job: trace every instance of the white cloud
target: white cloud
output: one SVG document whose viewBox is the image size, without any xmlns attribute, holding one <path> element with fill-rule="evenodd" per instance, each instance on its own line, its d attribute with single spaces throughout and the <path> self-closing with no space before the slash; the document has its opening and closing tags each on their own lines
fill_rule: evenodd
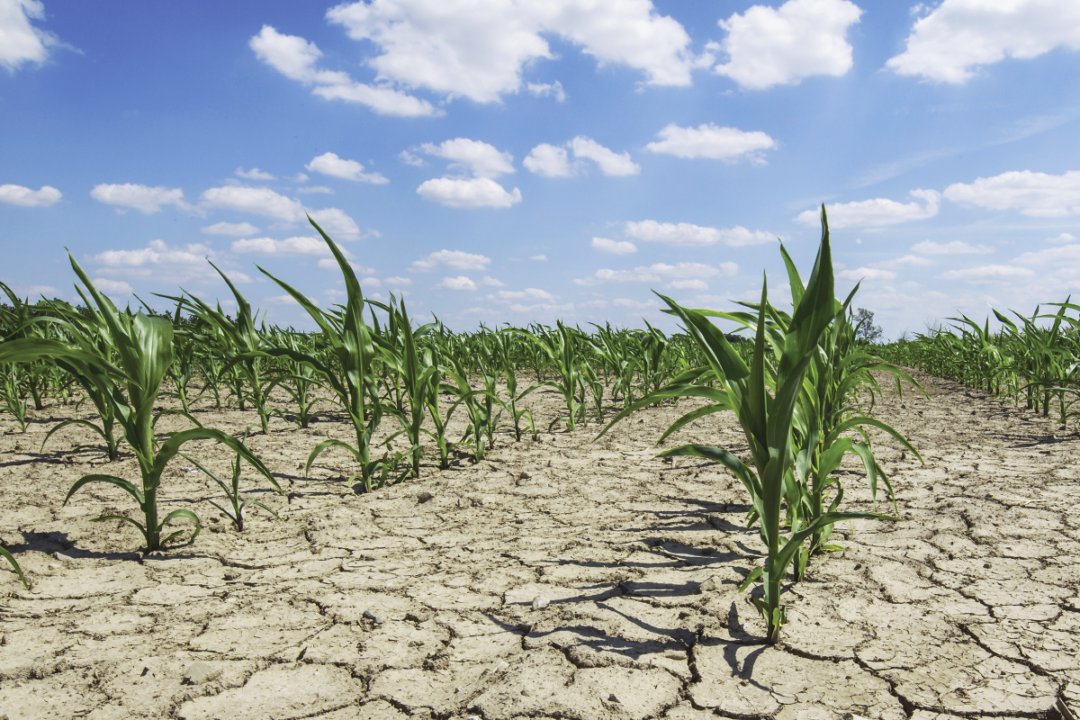
<svg viewBox="0 0 1080 720">
<path fill-rule="evenodd" d="M 258 34 L 250 38 L 249 45 L 259 59 L 287 77 L 311 87 L 314 94 L 329 100 L 339 100 L 366 106 L 380 114 L 408 117 L 434 116 L 442 113 L 428 102 L 389 87 L 369 85 L 353 81 L 347 73 L 320 69 L 317 65 L 323 54 L 316 45 L 300 37 L 280 33 L 272 26 L 264 25 Z"/>
<path fill-rule="evenodd" d="M 552 97 L 556 102 L 561 103 L 565 102 L 567 96 L 563 87 L 559 80 L 552 83 L 527 83 L 526 90 L 532 95 L 539 97 Z"/>
<path fill-rule="evenodd" d="M 719 276 L 734 276 L 739 268 L 735 263 L 726 262 L 713 265 L 691 262 L 684 262 L 675 264 L 660 263 L 623 270 L 604 268 L 598 269 L 591 277 L 574 280 L 578 285 L 587 285 L 599 283 L 618 283 L 637 282 L 656 283 L 673 282 L 681 280 L 696 279 L 703 280 Z"/>
<path fill-rule="evenodd" d="M 970 0 L 945 0 L 916 23 L 907 39 L 904 52 L 887 60 L 887 67 L 900 74 L 918 76 L 932 81 L 957 84 L 966 82 L 973 76 L 975 68 L 999 62 L 1007 58 L 1032 59 L 1057 48 L 1080 50 L 1080 5 L 1074 0 L 1010 0 L 1006 2 L 977 2 Z"/>
<path fill-rule="evenodd" d="M 1077 241 L 1077 237 L 1069 232 L 1064 232 L 1059 235 L 1047 241 L 1051 244 L 1059 245 L 1062 244 L 1068 244 Z"/>
<path fill-rule="evenodd" d="M 805 78 L 819 75 L 842 76 L 852 67 L 852 46 L 847 40 L 848 29 L 858 21 L 862 12 L 854 3 L 847 0 L 790 0 L 777 8 L 756 4 L 742 14 L 735 13 L 719 24 L 728 34 L 718 47 L 728 55 L 728 62 L 715 67 L 715 73 L 729 77 L 742 87 L 757 90 L 779 85 L 796 84 Z"/>
<path fill-rule="evenodd" d="M 657 308 L 659 300 L 637 300 L 629 298 L 616 298 L 611 302 L 614 306 L 626 309 L 637 310 L 645 310 Z"/>
<path fill-rule="evenodd" d="M 127 281 L 104 278 L 94 278 L 93 283 L 97 289 L 106 293 L 116 295 L 129 294 L 133 293 L 133 288 Z"/>
<path fill-rule="evenodd" d="M 954 280 L 978 284 L 992 283 L 996 281 L 1022 279 L 1034 277 L 1035 273 L 1031 269 L 1009 265 L 996 264 L 946 271 L 940 277 L 946 280 Z"/>
<path fill-rule="evenodd" d="M 48 47 L 56 42 L 52 35 L 34 26 L 31 21 L 44 19 L 44 4 L 39 0 L 1 0 L 0 5 L 0 65 L 13 72 L 26 62 L 41 64 L 48 58 Z"/>
<path fill-rule="evenodd" d="M 970 184 L 958 183 L 948 186 L 944 192 L 946 198 L 954 202 L 994 210 L 1016 210 L 1025 215 L 1037 217 L 1060 217 L 1080 215 L 1080 171 L 1071 171 L 1058 175 L 1026 171 L 1009 171 L 989 178 L 979 178 Z"/>
<path fill-rule="evenodd" d="M 211 249 L 205 244 L 190 244 L 177 248 L 169 247 L 165 241 L 158 239 L 150 241 L 147 247 L 129 250 L 106 250 L 93 257 L 94 261 L 102 267 L 116 269 L 130 269 L 154 267 L 197 266 L 201 268 L 207 267 L 205 260 Z"/>
<path fill-rule="evenodd" d="M 637 253 L 637 247 L 633 242 L 616 240 L 603 237 L 594 237 L 591 241 L 591 247 L 597 251 L 615 255 L 622 255 Z"/>
<path fill-rule="evenodd" d="M 530 261 L 537 262 L 547 262 L 548 258 L 546 254 L 541 253 L 533 255 L 528 258 Z"/>
<path fill-rule="evenodd" d="M 733 161 L 746 157 L 755 162 L 761 162 L 760 151 L 776 148 L 776 142 L 766 133 L 759 131 L 744 131 L 734 128 L 717 126 L 707 122 L 696 127 L 682 127 L 670 123 L 658 133 L 657 140 L 646 145 L 646 150 L 653 153 L 666 154 L 688 159 L 700 158 Z"/>
<path fill-rule="evenodd" d="M 486 287 L 503 287 L 504 283 L 496 278 L 489 276 L 484 276 L 480 283 Z"/>
<path fill-rule="evenodd" d="M 545 302 L 554 302 L 556 298 L 549 292 L 545 290 L 537 288 L 524 288 L 526 289 L 513 291 L 509 290 L 502 290 L 497 292 L 496 295 L 500 300 L 509 301 L 522 301 L 529 300 Z"/>
<path fill-rule="evenodd" d="M 306 187 L 301 187 L 296 189 L 296 192 L 302 194 L 323 194 L 330 195 L 334 194 L 334 190 L 327 186 L 310 186 Z"/>
<path fill-rule="evenodd" d="M 337 240 L 357 240 L 361 238 L 361 231 L 355 220 L 343 211 L 337 208 L 326 208 L 321 210 L 311 211 L 310 216 L 331 238 Z"/>
<path fill-rule="evenodd" d="M 839 270 L 836 274 L 836 278 L 853 281 L 886 281 L 895 279 L 896 273 L 889 270 L 864 266 L 852 269 Z"/>
<path fill-rule="evenodd" d="M 235 175 L 241 178 L 256 181 L 271 181 L 276 179 L 274 175 L 256 168 L 247 169 L 241 168 L 237 168 L 234 172 Z"/>
<path fill-rule="evenodd" d="M 390 181 L 379 173 L 369 173 L 364 171 L 364 166 L 356 161 L 342 158 L 332 152 L 326 152 L 314 158 L 305 166 L 307 170 L 342 179 L 357 182 L 364 182 L 374 184 L 385 184 Z"/>
<path fill-rule="evenodd" d="M 881 263 L 882 267 L 889 268 L 918 267 L 926 267 L 935 264 L 930 259 L 913 254 L 906 254 L 906 255 Z"/>
<path fill-rule="evenodd" d="M 90 195 L 96 200 L 102 203 L 119 207 L 135 209 L 145 214 L 153 214 L 159 212 L 164 206 L 171 205 L 182 208 L 186 206 L 183 199 L 183 191 L 179 189 L 128 183 L 122 184 L 99 184 L 92 189 Z"/>
<path fill-rule="evenodd" d="M 282 306 L 293 306 L 299 304 L 292 295 L 286 293 L 281 295 L 270 296 L 263 299 L 262 303 L 267 305 Z M 313 298 L 307 298 L 312 302 L 319 304 Z"/>
<path fill-rule="evenodd" d="M 594 163 L 603 174 L 610 176 L 625 176 L 640 174 L 640 166 L 633 162 L 628 152 L 618 153 L 585 136 L 578 136 L 561 146 L 544 143 L 535 146 L 522 163 L 532 173 L 548 177 L 571 177 L 582 169 L 586 161 Z M 572 152 L 574 161 L 569 160 Z"/>
<path fill-rule="evenodd" d="M 258 228 L 250 223 L 244 222 L 239 223 L 219 222 L 202 228 L 201 229 L 203 233 L 214 235 L 220 235 L 240 237 L 253 235 L 258 232 Z"/>
<path fill-rule="evenodd" d="M 569 177 L 573 175 L 574 171 L 569 159 L 569 154 L 565 147 L 543 143 L 534 147 L 524 159 L 523 164 L 526 169 L 533 173 L 547 177 Z"/>
<path fill-rule="evenodd" d="M 465 170 L 476 177 L 485 178 L 492 178 L 515 172 L 511 153 L 504 152 L 485 142 L 459 137 L 438 144 L 426 143 L 420 146 L 419 150 L 427 154 L 450 161 L 450 167 Z"/>
<path fill-rule="evenodd" d="M 706 281 L 698 279 L 686 279 L 684 280 L 677 280 L 669 283 L 669 288 L 680 290 L 691 290 L 704 291 L 708 289 L 708 284 Z"/>
<path fill-rule="evenodd" d="M 491 259 L 486 256 L 463 251 L 442 249 L 412 263 L 411 269 L 417 271 L 429 271 L 439 267 L 448 267 L 456 270 L 471 271 L 479 271 L 486 270 L 491 263 Z"/>
<path fill-rule="evenodd" d="M 329 248 L 321 238 L 310 236 L 295 236 L 279 240 L 266 237 L 240 239 L 232 243 L 231 248 L 233 252 L 244 254 L 284 255 L 305 255 L 322 256 L 330 254 Z"/>
<path fill-rule="evenodd" d="M 510 193 L 493 179 L 483 177 L 467 179 L 443 177 L 425 181 L 417 188 L 417 192 L 422 198 L 448 207 L 461 208 L 480 208 L 484 207 L 503 208 L 510 207 L 521 202 L 522 194 L 516 186 Z"/>
<path fill-rule="evenodd" d="M 437 287 L 457 291 L 473 291 L 477 290 L 477 285 L 475 281 L 466 276 L 451 276 L 449 277 L 444 277 Z"/>
<path fill-rule="evenodd" d="M 752 231 L 744 227 L 720 228 L 683 223 L 669 223 L 652 220 L 626 222 L 625 232 L 628 236 L 639 241 L 691 247 L 707 246 L 721 243 L 731 247 L 739 247 L 769 243 L 776 240 L 775 235 L 766 231 Z"/>
<path fill-rule="evenodd" d="M 993 247 L 988 245 L 976 245 L 962 241 L 951 241 L 942 243 L 926 240 L 916 244 L 911 248 L 912 252 L 924 255 L 954 255 L 977 254 L 988 254 L 993 252 Z"/>
<path fill-rule="evenodd" d="M 571 141 L 570 145 L 575 157 L 593 161 L 605 175 L 616 176 L 637 175 L 640 171 L 640 167 L 632 161 L 628 152 L 616 153 L 588 137 L 578 136 Z"/>
<path fill-rule="evenodd" d="M 909 193 L 914 201 L 906 203 L 884 198 L 880 198 L 827 205 L 826 209 L 830 228 L 837 229 L 856 227 L 865 228 L 881 227 L 930 218 L 937 215 L 940 207 L 940 193 L 932 190 L 914 190 Z M 816 226 L 820 224 L 820 208 L 801 212 L 796 220 L 805 225 Z"/>
<path fill-rule="evenodd" d="M 384 282 L 387 286 L 394 287 L 403 287 L 412 285 L 412 281 L 410 278 L 398 276 L 391 276 L 384 278 Z"/>
<path fill-rule="evenodd" d="M 338 5 L 327 12 L 328 19 L 345 27 L 351 39 L 372 42 L 380 52 L 367 60 L 381 78 L 409 87 L 424 88 L 451 97 L 461 96 L 481 103 L 498 102 L 503 95 L 521 90 L 523 68 L 536 61 L 555 57 L 543 34 L 554 35 L 579 47 L 599 63 L 625 65 L 643 72 L 650 84 L 689 86 L 693 59 L 688 50 L 690 37 L 677 21 L 657 14 L 648 0 L 601 4 L 592 0 L 484 0 L 450 5 L 436 0 L 377 0 Z"/>
<path fill-rule="evenodd" d="M 258 215 L 288 222 L 297 222 L 305 219 L 304 207 L 297 201 L 282 195 L 268 188 L 237 185 L 230 185 L 207 189 L 201 196 L 202 204 L 208 207 Z"/>
<path fill-rule="evenodd" d="M 54 187 L 46 185 L 36 190 L 24 186 L 12 184 L 0 185 L 0 203 L 4 203 L 26 207 L 46 207 L 56 204 L 62 197 L 62 193 Z"/>
</svg>

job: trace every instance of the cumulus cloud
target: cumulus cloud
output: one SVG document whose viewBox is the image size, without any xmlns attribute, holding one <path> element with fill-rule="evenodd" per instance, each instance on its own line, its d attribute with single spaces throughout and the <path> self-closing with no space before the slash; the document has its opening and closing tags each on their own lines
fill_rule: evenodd
<svg viewBox="0 0 1080 720">
<path fill-rule="evenodd" d="M 818 75 L 842 76 L 852 68 L 852 46 L 847 40 L 848 29 L 858 21 L 863 11 L 850 0 L 790 0 L 777 8 L 756 4 L 742 14 L 735 13 L 719 24 L 728 33 L 717 48 L 728 55 L 728 61 L 715 67 L 715 73 L 729 77 L 742 87 L 757 90 L 780 85 L 796 84 L 805 78 Z"/>
<path fill-rule="evenodd" d="M 117 295 L 130 294 L 134 292 L 132 286 L 126 281 L 107 278 L 94 278 L 93 283 L 97 289 L 108 294 Z"/>
<path fill-rule="evenodd" d="M 423 153 L 449 161 L 451 169 L 461 169 L 476 177 L 491 178 L 515 172 L 511 153 L 504 152 L 485 142 L 460 137 L 447 140 L 439 144 L 425 143 L 418 148 Z"/>
<path fill-rule="evenodd" d="M 543 143 L 534 147 L 522 163 L 532 173 L 548 177 L 570 177 L 578 172 L 586 161 L 591 162 L 604 174 L 610 176 L 621 176 L 636 175 L 640 173 L 640 166 L 633 162 L 628 152 L 618 153 L 585 136 L 578 136 L 561 146 Z M 571 162 L 571 152 L 574 158 Z"/>
<path fill-rule="evenodd" d="M 993 252 L 993 246 L 972 244 L 964 241 L 951 241 L 942 243 L 926 240 L 916 244 L 911 248 L 912 252 L 924 255 L 955 255 L 978 254 L 988 254 Z"/>
<path fill-rule="evenodd" d="M 886 281 L 895 279 L 897 273 L 885 269 L 869 267 L 858 267 L 858 268 L 839 270 L 836 274 L 837 278 L 856 282 L 865 280 L 872 281 Z"/>
<path fill-rule="evenodd" d="M 708 284 L 705 280 L 695 279 L 686 279 L 684 280 L 677 280 L 668 284 L 670 288 L 678 290 L 687 290 L 704 291 L 708 289 Z"/>
<path fill-rule="evenodd" d="M 208 226 L 201 227 L 202 232 L 207 234 L 240 237 L 253 235 L 258 232 L 258 228 L 250 223 L 244 222 L 239 223 L 219 222 Z"/>
<path fill-rule="evenodd" d="M 159 212 L 163 207 L 170 205 L 182 208 L 186 206 L 183 199 L 183 193 L 181 189 L 157 186 L 153 187 L 139 184 L 126 183 L 122 184 L 99 184 L 92 189 L 90 195 L 99 202 L 117 207 L 134 209 L 145 214 L 153 214 Z"/>
<path fill-rule="evenodd" d="M 234 172 L 235 176 L 245 179 L 256 181 L 271 181 L 276 179 L 275 176 L 270 173 L 263 171 L 258 168 L 245 169 L 243 168 L 237 168 Z"/>
<path fill-rule="evenodd" d="M 347 73 L 322 69 L 317 66 L 323 54 L 317 46 L 301 37 L 281 33 L 271 26 L 265 24 L 258 34 L 250 39 L 249 44 L 256 57 L 276 70 L 286 77 L 310 87 L 317 96 L 330 100 L 336 100 L 363 105 L 380 114 L 395 116 L 414 117 L 439 115 L 440 111 L 429 102 L 387 86 L 374 86 L 354 81 Z"/>
<path fill-rule="evenodd" d="M 992 283 L 997 281 L 1023 279 L 1035 277 L 1034 271 L 1028 268 L 1011 265 L 993 264 L 953 270 L 942 273 L 941 278 L 947 280 L 953 280 L 978 284 Z"/>
<path fill-rule="evenodd" d="M 659 263 L 627 269 L 600 268 L 592 276 L 575 280 L 578 285 L 587 285 L 601 283 L 628 283 L 632 282 L 659 283 L 667 283 L 693 279 L 704 280 L 719 276 L 734 276 L 739 268 L 735 263 L 727 262 L 711 265 L 693 262 L 684 262 L 675 264 Z"/>
<path fill-rule="evenodd" d="M 233 242 L 231 248 L 233 252 L 243 254 L 284 255 L 304 255 L 321 256 L 330 254 L 329 248 L 321 238 L 310 236 L 296 236 L 283 239 L 276 239 L 268 237 L 250 238 L 241 239 Z"/>
<path fill-rule="evenodd" d="M 689 86 L 694 59 L 689 50 L 690 37 L 677 21 L 658 14 L 648 0 L 603 4 L 588 0 L 485 0 L 449 6 L 437 0 L 375 0 L 339 5 L 328 10 L 327 19 L 344 27 L 352 39 L 372 42 L 379 52 L 367 61 L 381 78 L 412 88 L 423 88 L 450 97 L 464 97 L 480 103 L 498 102 L 504 94 L 518 92 L 522 86 L 522 72 L 529 63 L 555 57 L 544 35 L 553 35 L 582 49 L 599 63 L 625 65 L 645 73 L 648 84 Z"/>
<path fill-rule="evenodd" d="M 559 103 L 565 102 L 567 96 L 563 87 L 559 80 L 552 83 L 526 83 L 526 90 L 532 95 L 539 97 L 550 97 Z"/>
<path fill-rule="evenodd" d="M 326 152 L 315 157 L 305 166 L 307 170 L 338 178 L 355 182 L 362 182 L 381 185 L 389 182 L 387 178 L 378 173 L 365 172 L 363 165 L 355 160 L 345 159 L 332 152 Z"/>
<path fill-rule="evenodd" d="M 197 266 L 200 270 L 206 267 L 206 257 L 210 252 L 210 246 L 195 243 L 178 247 L 171 247 L 162 240 L 151 240 L 148 246 L 127 250 L 108 250 L 93 257 L 94 261 L 103 268 L 116 269 L 162 268 L 172 270 L 182 266 Z"/>
<path fill-rule="evenodd" d="M 628 152 L 617 153 L 588 137 L 579 136 L 570 141 L 570 145 L 575 157 L 591 161 L 606 175 L 616 176 L 637 175 L 640 171 L 640 167 L 632 161 Z"/>
<path fill-rule="evenodd" d="M 463 276 L 452 276 L 444 277 L 437 287 L 457 291 L 473 291 L 477 290 L 477 283 L 469 277 Z"/>
<path fill-rule="evenodd" d="M 591 247 L 596 250 L 605 253 L 616 255 L 622 255 L 637 253 L 637 247 L 634 243 L 627 241 L 616 240 L 603 237 L 594 237 L 591 241 Z"/>
<path fill-rule="evenodd" d="M 940 193 L 932 190 L 918 189 L 909 193 L 913 200 L 907 203 L 885 198 L 879 198 L 827 205 L 829 228 L 838 229 L 855 227 L 862 228 L 875 228 L 931 218 L 937 215 L 940 208 Z M 820 209 L 811 209 L 798 214 L 797 220 L 804 225 L 817 226 L 820 222 Z"/>
<path fill-rule="evenodd" d="M 36 190 L 24 186 L 13 184 L 2 184 L 0 188 L 0 203 L 3 203 L 26 207 L 46 207 L 56 204 L 62 197 L 62 193 L 54 187 L 46 185 Z"/>
<path fill-rule="evenodd" d="M 1056 175 L 1024 170 L 1007 172 L 988 178 L 979 178 L 970 184 L 958 183 L 948 186 L 944 192 L 945 197 L 953 202 L 994 210 L 1015 210 L 1025 215 L 1036 217 L 1060 217 L 1080 215 L 1080 171 L 1071 171 Z"/>
<path fill-rule="evenodd" d="M 526 169 L 535 174 L 543 176 L 556 178 L 569 177 L 575 173 L 571 164 L 568 151 L 565 147 L 543 143 L 534 147 L 524 159 L 523 164 Z"/>
<path fill-rule="evenodd" d="M 522 194 L 518 188 L 508 191 L 498 183 L 489 178 L 483 177 L 468 179 L 443 177 L 425 181 L 417 189 L 417 193 L 426 200 L 454 208 L 506 208 L 522 202 Z"/>
<path fill-rule="evenodd" d="M 1057 236 L 1048 240 L 1049 243 L 1054 244 L 1066 244 L 1075 242 L 1078 238 L 1071 233 L 1064 232 Z"/>
<path fill-rule="evenodd" d="M 1012 0 L 1008 2 L 973 2 L 969 0 L 945 0 L 916 22 L 906 41 L 905 51 L 887 60 L 887 67 L 899 74 L 917 76 L 931 81 L 956 84 L 964 83 L 972 77 L 976 68 L 996 63 L 1008 58 L 1032 59 L 1058 48 L 1080 51 L 1080 5 L 1074 0 Z"/>
<path fill-rule="evenodd" d="M 219 209 L 258 215 L 288 222 L 305 220 L 304 208 L 298 201 L 280 194 L 268 188 L 237 185 L 228 185 L 208 189 L 201 194 L 202 204 L 208 208 Z"/>
<path fill-rule="evenodd" d="M 425 272 L 441 267 L 446 267 L 457 270 L 466 271 L 482 271 L 487 269 L 491 262 L 490 258 L 486 256 L 463 251 L 442 249 L 412 263 L 410 269 Z"/>
<path fill-rule="evenodd" d="M 530 261 L 537 262 L 547 262 L 548 258 L 546 254 L 541 253 L 533 255 L 528 258 Z"/>
<path fill-rule="evenodd" d="M 496 297 L 501 300 L 508 301 L 523 301 L 530 300 L 544 302 L 554 302 L 556 297 L 546 290 L 535 288 L 526 288 L 522 290 L 501 290 L 496 293 Z"/>
<path fill-rule="evenodd" d="M 355 220 L 343 211 L 337 208 L 326 208 L 314 211 L 309 214 L 330 237 L 336 240 L 359 240 L 362 235 L 361 231 Z"/>
<path fill-rule="evenodd" d="M 32 21 L 44 19 L 44 4 L 38 0 L 1 0 L 0 5 L 0 65 L 13 73 L 26 63 L 42 64 L 47 58 L 50 47 L 57 42 L 52 35 L 34 26 Z"/>
<path fill-rule="evenodd" d="M 669 124 L 658 133 L 656 140 L 646 145 L 646 150 L 653 153 L 666 154 L 685 159 L 716 159 L 732 162 L 742 158 L 747 158 L 756 162 L 762 161 L 761 151 L 776 148 L 776 142 L 766 133 L 759 131 L 743 131 L 735 128 L 718 126 L 710 123 L 706 123 L 695 127 L 681 127 L 675 124 Z"/>
<path fill-rule="evenodd" d="M 764 231 L 752 231 L 744 227 L 720 228 L 684 223 L 671 223 L 652 220 L 626 222 L 625 231 L 628 236 L 639 241 L 678 246 L 695 247 L 724 244 L 730 247 L 740 247 L 774 242 L 776 238 L 774 234 Z"/>
</svg>

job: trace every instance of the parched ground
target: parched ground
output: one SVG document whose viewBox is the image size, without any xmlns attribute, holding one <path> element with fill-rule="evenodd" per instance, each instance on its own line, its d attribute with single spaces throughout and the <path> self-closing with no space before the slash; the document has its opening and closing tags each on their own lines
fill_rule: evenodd
<svg viewBox="0 0 1080 720">
<path fill-rule="evenodd" d="M 852 522 L 836 532 L 844 551 L 820 560 L 787 597 L 789 619 L 780 648 L 761 645 L 763 625 L 737 586 L 759 559 L 758 533 L 743 529 L 746 499 L 740 486 L 715 467 L 682 458 L 670 463 L 655 458 L 655 440 L 678 412 L 669 406 L 635 415 L 595 442 L 596 424 L 515 444 L 505 434 L 489 457 L 367 495 L 356 495 L 341 477 L 351 469 L 342 455 L 326 454 L 307 480 L 301 464 L 315 441 L 344 427 L 327 421 L 302 432 L 277 419 L 269 436 L 252 436 L 250 445 L 280 477 L 289 497 L 255 493 L 281 513 L 279 521 L 255 510 L 244 533 L 235 532 L 206 501 L 218 495 L 185 460 L 176 462 L 163 485 L 168 507 L 193 506 L 208 525 L 194 544 L 143 558 L 135 531 L 90 521 L 101 512 L 133 510 L 130 500 L 111 488 L 90 489 L 60 507 L 68 486 L 91 470 L 136 477 L 131 458 L 110 465 L 77 431 L 58 433 L 42 452 L 39 438 L 71 409 L 51 408 L 22 435 L 5 416 L 0 424 L 0 535 L 35 583 L 29 592 L 0 569 L 0 718 L 463 718 L 501 719 L 909 718 L 943 720 L 962 717 L 1071 718 L 1080 706 L 1080 436 L 1056 431 L 1045 420 L 950 384 L 927 379 L 928 397 L 888 395 L 877 410 L 923 450 L 926 466 L 881 440 L 878 451 L 899 495 L 900 522 Z M 743 447 L 731 419 L 715 418 L 684 437 Z M 236 432 L 256 422 L 252 413 L 203 414 L 208 423 Z M 191 445 L 195 457 L 224 472 L 229 459 L 211 444 Z M 864 480 L 845 474 L 850 500 L 866 505 Z M 556 400 L 538 396 L 550 418 Z"/>
</svg>

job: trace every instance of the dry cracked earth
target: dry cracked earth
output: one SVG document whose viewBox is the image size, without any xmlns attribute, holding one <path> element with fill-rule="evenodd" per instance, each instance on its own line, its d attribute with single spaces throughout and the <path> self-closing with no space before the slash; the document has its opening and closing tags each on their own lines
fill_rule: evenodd
<svg viewBox="0 0 1080 720">
<path fill-rule="evenodd" d="M 21 435 L 6 416 L 0 424 L 0 534 L 35 584 L 25 592 L 10 573 L 0 570 L 0 718 L 44 718 L 365 718 L 596 719 L 825 718 L 1074 718 L 1080 706 L 1080 435 L 1056 430 L 1040 417 L 947 383 L 925 379 L 928 396 L 887 394 L 876 410 L 921 448 L 926 465 L 880 438 L 877 451 L 896 488 L 900 521 L 848 523 L 836 531 L 844 550 L 815 562 L 807 579 L 790 589 L 783 645 L 762 645 L 763 625 L 737 586 L 759 559 L 760 539 L 744 527 L 746 500 L 741 487 L 718 468 L 698 461 L 657 459 L 655 440 L 681 409 L 664 406 L 636 415 L 596 441 L 597 425 L 515 443 L 505 434 L 488 458 L 360 496 L 342 479 L 351 469 L 343 457 L 325 454 L 305 479 L 302 462 L 318 438 L 345 433 L 340 423 L 324 422 L 300 432 L 281 419 L 248 442 L 278 475 L 289 496 L 252 492 L 280 513 L 279 521 L 255 510 L 239 534 L 207 502 L 218 495 L 188 462 L 174 464 L 163 485 L 167 507 L 195 507 L 207 526 L 195 543 L 142 557 L 135 531 L 90 520 L 102 512 L 131 511 L 130 503 L 111 487 L 89 490 L 60 506 L 69 484 L 88 471 L 135 476 L 132 458 L 107 463 L 86 435 L 64 430 L 40 450 L 43 434 L 73 409 L 50 407 Z M 714 417 L 680 438 L 744 447 L 730 418 Z M 251 413 L 206 411 L 204 421 L 237 433 L 255 422 Z M 851 507 L 871 507 L 864 479 L 844 472 Z M 229 460 L 213 445 L 190 446 L 198 460 L 225 472 Z M 556 412 L 555 398 L 539 396 L 541 414 Z"/>
</svg>

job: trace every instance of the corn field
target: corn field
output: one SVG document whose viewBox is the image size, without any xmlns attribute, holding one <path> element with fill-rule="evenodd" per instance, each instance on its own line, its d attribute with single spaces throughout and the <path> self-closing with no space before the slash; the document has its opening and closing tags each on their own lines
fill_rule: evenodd
<svg viewBox="0 0 1080 720">
<path fill-rule="evenodd" d="M 362 495 L 371 500 L 425 479 L 440 483 L 461 467 L 492 467 L 487 458 L 509 449 L 537 447 L 584 435 L 594 446 L 619 433 L 639 433 L 637 422 L 659 407 L 673 418 L 644 438 L 663 462 L 730 481 L 739 494 L 741 525 L 714 525 L 730 533 L 748 529 L 757 536 L 749 569 L 733 583 L 756 613 L 757 629 L 740 643 L 782 649 L 790 626 L 805 627 L 802 584 L 817 585 L 829 577 L 830 557 L 861 553 L 838 527 L 904 526 L 903 490 L 892 481 L 898 468 L 928 465 L 927 451 L 879 409 L 885 396 L 907 402 L 926 396 L 926 374 L 957 381 L 1068 425 L 1080 415 L 1080 307 L 1066 300 L 1027 315 L 994 313 L 1001 329 L 960 316 L 947 328 L 883 346 L 859 341 L 853 304 L 859 288 L 837 298 L 828 218 L 822 208 L 820 245 L 809 273 L 802 272 L 781 243 L 787 289 L 779 301 L 763 276 L 759 297 L 727 311 L 693 308 L 657 292 L 657 305 L 678 323 L 679 331 L 554 324 L 453 331 L 434 318 L 416 322 L 400 297 L 378 300 L 365 295 L 351 265 L 331 238 L 312 222 L 338 264 L 346 295 L 340 306 L 322 308 L 286 279 L 260 270 L 300 305 L 316 329 L 308 333 L 269 325 L 224 272 L 212 265 L 233 296 L 234 312 L 184 291 L 158 296 L 172 305 L 166 313 L 148 306 L 120 308 L 98 290 L 74 257 L 70 261 L 81 303 L 21 298 L 5 284 L 0 312 L 0 405 L 11 436 L 28 436 L 31 423 L 49 423 L 41 446 L 60 445 L 71 430 L 92 439 L 93 469 L 67 486 L 62 502 L 73 513 L 89 489 L 116 502 L 95 520 L 137 530 L 143 562 L 197 552 L 208 523 L 226 521 L 227 532 L 248 534 L 263 525 L 291 523 L 289 508 L 306 478 L 328 476 L 347 491 L 340 502 Z M 36 556 L 9 538 L 0 544 L 10 586 L 34 590 Z M 336 429 L 313 440 L 298 468 L 257 447 L 309 437 L 312 426 Z M 244 433 L 209 426 L 215 412 L 229 410 L 247 418 Z M 207 489 L 202 495 L 174 491 L 176 472 L 198 473 Z M 378 627 L 380 611 L 367 610 L 364 627 Z M 548 600 L 532 599 L 532 611 L 543 611 Z M 332 511 L 320 520 L 322 527 L 336 522 Z M 434 494 L 424 490 L 417 503 L 430 502 Z M 529 483 L 530 473 L 520 472 L 514 482 Z M 456 511 L 469 512 L 458 496 Z"/>
</svg>

